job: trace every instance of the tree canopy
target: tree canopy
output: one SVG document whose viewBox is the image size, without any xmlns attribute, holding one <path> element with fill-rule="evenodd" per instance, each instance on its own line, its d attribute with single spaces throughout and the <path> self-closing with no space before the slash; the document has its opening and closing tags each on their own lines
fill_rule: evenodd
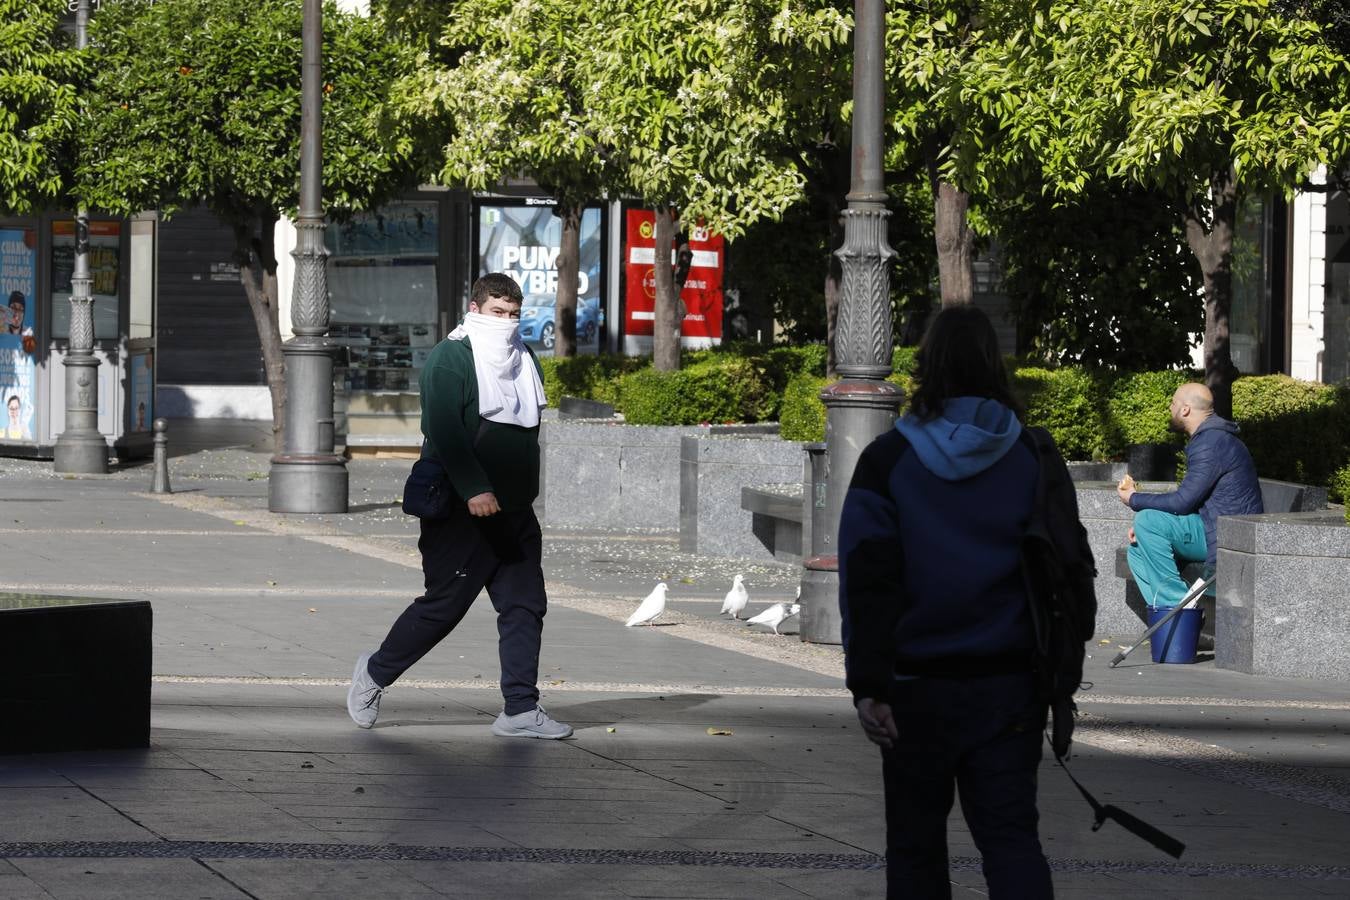
<svg viewBox="0 0 1350 900">
<path fill-rule="evenodd" d="M 289 0 L 121 0 L 103 7 L 92 23 L 89 85 L 81 128 L 75 192 L 92 207 L 125 214 L 153 208 L 167 214 L 188 205 L 205 205 L 234 228 L 241 276 L 259 330 L 278 439 L 284 423 L 284 369 L 279 330 L 273 230 L 280 215 L 294 215 L 298 203 L 302 6 Z M 412 71 L 413 55 L 373 19 L 342 13 L 329 2 L 324 9 L 323 187 L 325 208 L 334 216 L 375 205 L 405 186 L 416 173 L 419 145 L 409 130 L 395 126 L 386 114 L 394 81 Z"/>
<path fill-rule="evenodd" d="M 26 214 L 63 196 L 67 181 L 68 144 L 74 135 L 79 112 L 78 87 L 83 71 L 80 57 L 59 27 L 66 0 L 0 0 L 0 213 Z"/>
</svg>

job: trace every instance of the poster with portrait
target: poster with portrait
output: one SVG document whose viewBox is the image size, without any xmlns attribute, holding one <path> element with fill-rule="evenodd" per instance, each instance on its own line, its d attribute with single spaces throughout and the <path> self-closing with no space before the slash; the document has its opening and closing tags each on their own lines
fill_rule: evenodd
<svg viewBox="0 0 1350 900">
<path fill-rule="evenodd" d="M 506 273 L 520 285 L 524 299 L 520 330 L 521 336 L 540 356 L 552 355 L 556 335 L 555 308 L 558 279 L 557 261 L 561 245 L 562 220 L 554 214 L 552 200 L 532 198 L 526 205 L 480 204 L 478 208 L 478 275 L 496 272 Z M 576 317 L 577 350 L 581 353 L 598 353 L 600 334 L 604 326 L 604 310 L 601 301 L 601 212 L 599 208 L 585 208 L 582 215 L 579 232 L 580 244 Z"/>
<path fill-rule="evenodd" d="M 129 385 L 129 406 L 130 420 L 127 432 L 146 432 L 151 430 L 154 416 L 153 365 L 153 351 L 147 350 L 131 354 L 128 361 Z"/>
<path fill-rule="evenodd" d="M 37 272 L 37 231 L 27 228 L 0 228 L 0 297 L 5 298 L 5 322 L 0 334 L 0 394 L 6 407 L 5 427 L 0 439 L 6 442 L 32 442 L 35 438 L 36 374 L 35 364 L 36 340 L 36 299 L 34 295 Z"/>
<path fill-rule="evenodd" d="M 704 348 L 720 344 L 722 334 L 724 240 L 703 227 L 695 227 L 688 230 L 689 246 L 692 256 L 689 272 L 680 295 L 686 309 L 681 329 L 681 345 L 687 348 Z M 655 311 L 655 267 L 657 255 L 654 239 L 654 213 L 650 210 L 628 209 L 625 218 L 625 298 L 624 347 L 626 354 L 650 353 Z M 668 251 L 669 264 L 675 266 L 676 252 L 673 246 Z"/>
</svg>

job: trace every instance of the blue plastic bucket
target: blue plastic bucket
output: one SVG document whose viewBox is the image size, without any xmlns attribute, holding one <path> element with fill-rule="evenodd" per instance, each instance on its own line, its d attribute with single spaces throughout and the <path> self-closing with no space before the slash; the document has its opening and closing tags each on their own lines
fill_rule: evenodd
<svg viewBox="0 0 1350 900">
<path fill-rule="evenodd" d="M 1189 664 L 1194 662 L 1204 618 L 1203 610 L 1197 606 L 1183 610 L 1151 635 L 1150 640 L 1152 658 L 1155 663 Z M 1147 620 L 1150 627 L 1170 612 L 1171 608 L 1149 607 Z"/>
</svg>

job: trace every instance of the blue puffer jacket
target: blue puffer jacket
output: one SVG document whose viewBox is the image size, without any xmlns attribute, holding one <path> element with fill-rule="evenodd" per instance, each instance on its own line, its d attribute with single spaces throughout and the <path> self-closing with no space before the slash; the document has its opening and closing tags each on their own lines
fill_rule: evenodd
<svg viewBox="0 0 1350 900">
<path fill-rule="evenodd" d="M 1249 451 L 1237 436 L 1239 429 L 1237 424 L 1214 415 L 1202 422 L 1190 439 L 1186 448 L 1186 474 L 1177 490 L 1165 493 L 1136 493 L 1131 496 L 1130 506 L 1133 510 L 1154 509 L 1178 515 L 1200 514 L 1204 525 L 1207 547 L 1207 563 L 1214 566 L 1217 549 L 1217 518 L 1226 515 L 1258 514 L 1263 512 L 1263 503 L 1256 468 Z"/>
</svg>

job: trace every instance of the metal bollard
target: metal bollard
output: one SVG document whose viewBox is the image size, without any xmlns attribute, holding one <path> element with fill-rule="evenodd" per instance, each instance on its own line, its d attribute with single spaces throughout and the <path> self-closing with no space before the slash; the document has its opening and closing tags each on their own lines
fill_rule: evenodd
<svg viewBox="0 0 1350 900">
<path fill-rule="evenodd" d="M 167 420 L 163 418 L 157 418 L 152 422 L 153 438 L 153 479 L 151 493 L 171 493 L 168 469 L 168 453 Z"/>
</svg>

